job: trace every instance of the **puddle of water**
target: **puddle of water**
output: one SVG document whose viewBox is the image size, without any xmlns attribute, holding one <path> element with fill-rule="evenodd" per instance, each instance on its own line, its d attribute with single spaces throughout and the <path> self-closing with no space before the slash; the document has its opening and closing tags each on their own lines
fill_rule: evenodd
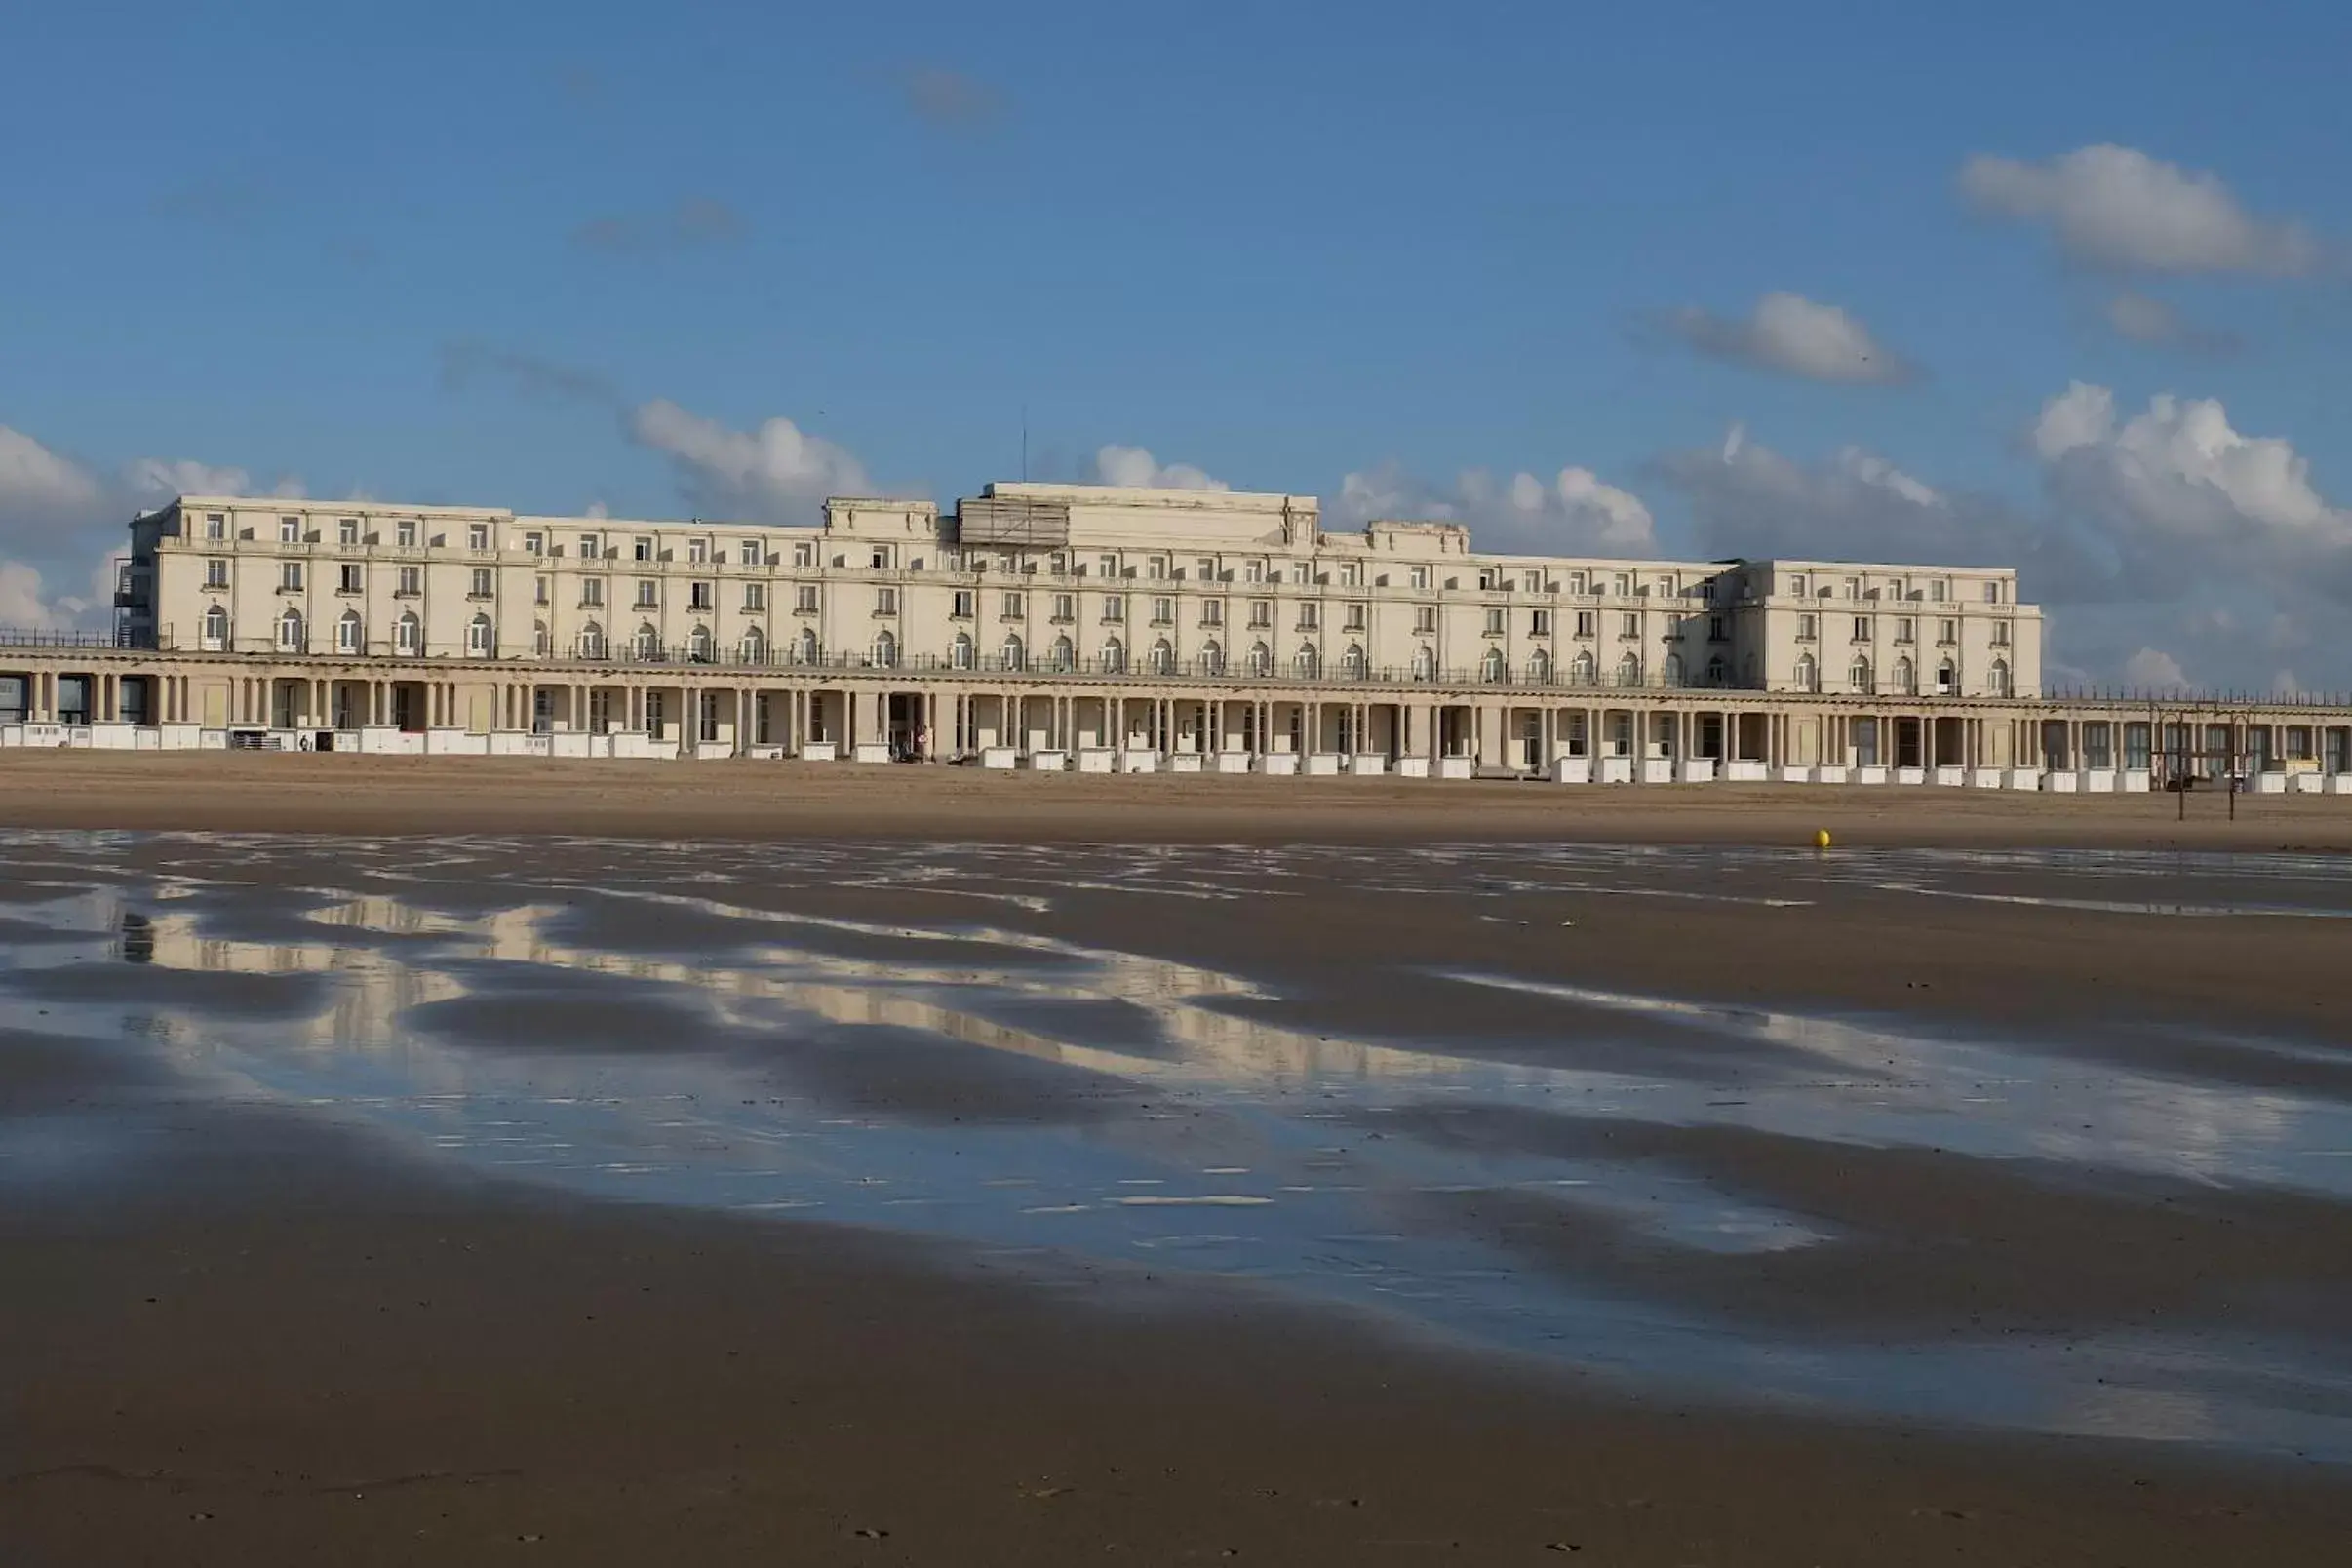
<svg viewBox="0 0 2352 1568">
<path fill-rule="evenodd" d="M 598 1196 L 911 1230 L 1001 1252 L 1154 1258 L 1395 1313 L 1447 1333 L 1555 1355 L 1642 1384 L 1931 1419 L 2152 1436 L 2352 1459 L 2352 1359 L 2334 1348 L 2122 1334 L 1903 1344 L 1797 1339 L 1524 1264 L 1431 1203 L 1488 1195 L 1614 1226 L 1656 1246 L 1739 1258 L 1832 1244 L 1832 1229 L 1694 1175 L 1601 1157 L 1452 1147 L 1378 1131 L 1384 1114 L 1439 1105 L 1486 1106 L 2017 1159 L 2352 1198 L 2352 1109 L 2317 1092 L 2223 1088 L 1904 1026 L 1739 1009 L 1463 971 L 1430 981 L 1548 998 L 1583 1028 L 1634 1017 L 1778 1048 L 1745 1067 L 1735 1097 L 1720 1083 L 1484 1060 L 1461 1050 L 1316 1034 L 1229 1010 L 1272 998 L 1262 983 L 1180 962 L 979 922 L 1074 887 L 1128 893 L 1155 877 L 1194 897 L 1254 895 L 1268 878 L 1324 877 L 1427 892 L 1630 891 L 1661 867 L 1759 906 L 1800 901 L 1737 887 L 1786 884 L 1787 858 L 1736 851 L 1073 851 L 945 846 L 627 846 L 627 879 L 497 840 L 421 848 L 248 839 L 15 836 L 0 850 L 46 884 L 15 910 L 65 938 L 0 944 L 0 1023 L 28 1024 L 37 969 L 97 962 L 209 975 L 320 976 L 326 1001 L 294 1014 L 246 1015 L 136 984 L 48 1003 L 39 1027 L 139 1042 L 201 1093 L 295 1105 L 482 1171 Z M 883 1059 L 904 1039 L 1034 1072 L 1076 1098 L 1116 1087 L 1117 1114 L 954 1120 L 953 1106 L 853 1114 L 794 1064 L 809 1040 L 846 1037 Z M 667 1049 L 589 1051 L 529 1038 L 532 1002 L 608 984 L 692 997 L 698 1010 Z M 680 911 L 741 924 L 746 938 L 712 961 L 605 948 L 578 937 L 584 905 Z M 837 887 L 850 870 L 892 888 L 963 892 L 937 924 L 854 920 L 771 907 L 780 887 Z M 275 896 L 312 940 L 240 940 L 212 902 L 224 863 L 300 870 Z M 73 1129 L 38 1123 L 0 1142 L 0 1181 L 71 1179 Z M 2022 869 L 2016 858 L 1916 857 L 1862 869 L 1878 881 L 1934 887 Z M 2266 883 L 2241 859 L 2197 874 L 2317 910 L 2343 887 L 2290 864 Z M 495 1002 L 511 1038 L 474 1038 L 424 1025 L 437 1004 Z M 2085 874 L 2118 880 L 2158 874 L 2109 859 Z"/>
</svg>

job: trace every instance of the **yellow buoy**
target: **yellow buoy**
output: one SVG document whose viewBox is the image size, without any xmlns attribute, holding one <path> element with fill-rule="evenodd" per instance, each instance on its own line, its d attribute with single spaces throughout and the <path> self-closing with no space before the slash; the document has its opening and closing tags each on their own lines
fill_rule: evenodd
<svg viewBox="0 0 2352 1568">
<path fill-rule="evenodd" d="M 1817 830 L 1814 839 L 1814 844 L 1817 849 L 1827 849 L 1831 843 L 1831 837 L 1826 829 Z"/>
</svg>

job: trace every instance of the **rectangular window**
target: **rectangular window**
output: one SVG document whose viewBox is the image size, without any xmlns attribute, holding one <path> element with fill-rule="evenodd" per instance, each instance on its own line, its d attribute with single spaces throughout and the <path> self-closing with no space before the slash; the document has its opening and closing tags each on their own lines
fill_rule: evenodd
<svg viewBox="0 0 2352 1568">
<path fill-rule="evenodd" d="M 1430 585 L 1430 568 L 1426 566 L 1416 566 L 1410 568 L 1409 580 L 1412 589 L 1426 591 Z"/>
<path fill-rule="evenodd" d="M 1414 629 L 1417 634 L 1432 634 L 1436 631 L 1437 619 L 1436 607 L 1428 605 L 1414 607 Z"/>
<path fill-rule="evenodd" d="M 1540 569 L 1527 569 L 1522 571 L 1522 591 L 1530 593 L 1541 593 L 1543 588 L 1543 575 Z"/>
<path fill-rule="evenodd" d="M 1870 642 L 1872 636 L 1871 621 L 1868 616 L 1855 616 L 1853 620 L 1852 641 L 1859 643 Z"/>
<path fill-rule="evenodd" d="M 1484 627 L 1486 635 L 1495 636 L 1503 635 L 1506 630 L 1506 611 L 1499 607 L 1487 608 L 1484 612 Z"/>
<path fill-rule="evenodd" d="M 1709 616 L 1708 638 L 1710 642 L 1725 642 L 1728 638 L 1726 617 L 1718 615 Z"/>
<path fill-rule="evenodd" d="M 1860 597 L 1860 579 L 1849 577 L 1844 580 L 1843 587 L 1843 597 L 1848 600 L 1853 600 Z"/>
<path fill-rule="evenodd" d="M 338 568 L 338 593 L 352 595 L 362 593 L 362 567 L 357 564 L 343 564 Z"/>
<path fill-rule="evenodd" d="M 639 562 L 655 560 L 655 541 L 652 537 L 639 536 L 633 539 L 633 558 Z"/>
<path fill-rule="evenodd" d="M 764 583 L 749 582 L 744 585 L 743 608 L 747 611 L 763 611 L 765 608 Z"/>
<path fill-rule="evenodd" d="M 1213 558 L 1200 558 L 1196 565 L 1196 579 L 1202 581 L 1214 580 L 1216 576 L 1216 564 Z"/>
<path fill-rule="evenodd" d="M 550 579 L 544 575 L 536 575 L 534 579 L 534 605 L 545 606 L 550 603 Z"/>
<path fill-rule="evenodd" d="M 1156 555 L 1148 558 L 1147 575 L 1154 580 L 1163 580 L 1168 576 L 1169 557 Z"/>
<path fill-rule="evenodd" d="M 2109 722 L 2087 722 L 2082 728 L 2084 765 L 2092 769 L 2104 770 L 2113 767 L 2112 729 Z"/>
<path fill-rule="evenodd" d="M 1298 606 L 1297 629 L 1304 631 L 1319 630 L 1319 605 L 1313 602 L 1304 602 Z"/>
<path fill-rule="evenodd" d="M 1245 581 L 1251 583 L 1262 583 L 1267 580 L 1268 574 L 1267 563 L 1263 560 L 1251 560 L 1245 564 L 1244 576 Z"/>
<path fill-rule="evenodd" d="M 1914 641 L 1914 620 L 1909 617 L 1899 617 L 1896 623 L 1895 641 L 1900 644 L 1908 644 Z"/>
<path fill-rule="evenodd" d="M 303 586 L 303 564 L 297 561 L 281 562 L 281 590 L 299 592 Z"/>
<path fill-rule="evenodd" d="M 1481 591 L 1497 591 L 1501 585 L 1501 577 L 1498 571 L 1491 569 L 1481 569 L 1478 574 L 1477 585 Z"/>
<path fill-rule="evenodd" d="M 1102 620 L 1106 622 L 1121 621 L 1124 617 L 1124 604 L 1123 595 L 1113 594 L 1104 596 L 1102 607 Z"/>
<path fill-rule="evenodd" d="M 301 537 L 300 518 L 292 516 L 281 517 L 279 534 L 281 542 L 290 543 L 300 542 Z"/>
<path fill-rule="evenodd" d="M 1612 591 L 1617 597 L 1629 597 L 1632 589 L 1632 580 L 1629 574 L 1620 573 L 1613 578 Z"/>
<path fill-rule="evenodd" d="M 884 586 L 876 588 L 875 599 L 875 614 L 880 615 L 895 615 L 898 610 L 898 597 L 895 587 Z"/>
<path fill-rule="evenodd" d="M 696 538 L 689 541 L 688 548 L 688 560 L 690 564 L 702 564 L 708 562 L 710 553 L 708 539 Z"/>
<path fill-rule="evenodd" d="M 338 542 L 345 546 L 356 546 L 361 542 L 360 526 L 359 520 L 355 518 L 346 518 L 338 521 Z"/>
<path fill-rule="evenodd" d="M 1098 558 L 1099 574 L 1106 578 L 1116 578 L 1118 574 L 1118 558 L 1115 555 L 1105 555 Z"/>
<path fill-rule="evenodd" d="M 417 547 L 419 532 L 419 524 L 412 520 L 403 520 L 396 523 L 395 531 L 396 545 L 406 548 Z"/>
<path fill-rule="evenodd" d="M 1249 607 L 1249 627 L 1254 628 L 1270 628 L 1273 623 L 1273 602 L 1269 600 L 1251 600 Z"/>
<path fill-rule="evenodd" d="M 796 588 L 795 609 L 797 613 L 815 613 L 818 609 L 818 589 L 813 585 L 801 585 Z"/>
<path fill-rule="evenodd" d="M 225 514 L 207 514 L 205 525 L 205 538 L 209 540 L 223 540 L 226 536 L 226 521 Z"/>
<path fill-rule="evenodd" d="M 1988 580 L 1983 585 L 1982 597 L 1986 603 L 1999 603 L 2001 599 L 2001 584 L 1996 580 Z"/>
<path fill-rule="evenodd" d="M 578 553 L 581 558 L 589 560 L 599 559 L 601 554 L 601 541 L 599 536 L 592 534 L 578 536 Z"/>
<path fill-rule="evenodd" d="M 1076 596 L 1064 593 L 1054 595 L 1052 602 L 1052 619 L 1059 623 L 1073 622 L 1076 618 Z"/>
<path fill-rule="evenodd" d="M 1207 600 L 1200 605 L 1200 624 L 1205 627 L 1216 627 L 1222 624 L 1222 603 L 1215 600 Z"/>
<path fill-rule="evenodd" d="M 799 568 L 807 568 L 814 565 L 815 554 L 813 543 L 800 542 L 794 545 L 793 554 L 793 566 Z"/>
<path fill-rule="evenodd" d="M 1797 639 L 1801 641 L 1813 641 L 1817 635 L 1817 617 L 1811 614 L 1803 614 L 1798 617 Z"/>
<path fill-rule="evenodd" d="M 739 541 L 739 564 L 748 567 L 756 567 L 764 564 L 764 558 L 761 543 L 758 539 L 744 539 Z"/>
<path fill-rule="evenodd" d="M 209 589 L 226 588 L 229 584 L 229 564 L 226 560 L 215 559 L 206 561 L 204 586 Z"/>
<path fill-rule="evenodd" d="M 604 603 L 604 582 L 600 579 L 588 578 L 582 580 L 580 585 L 581 605 L 588 608 L 601 608 Z"/>
<path fill-rule="evenodd" d="M 1638 638 L 1641 634 L 1641 619 L 1638 613 L 1627 613 L 1621 616 L 1621 636 L 1625 638 Z"/>
<path fill-rule="evenodd" d="M 1172 624 L 1174 617 L 1174 599 L 1159 597 L 1153 600 L 1152 624 L 1162 625 Z"/>
<path fill-rule="evenodd" d="M 485 550 L 490 547 L 490 530 L 489 525 L 480 523 L 468 525 L 468 548 L 474 550 Z"/>
<path fill-rule="evenodd" d="M 1363 632 L 1368 626 L 1368 605 L 1361 603 L 1349 603 L 1345 608 L 1345 630 Z"/>
<path fill-rule="evenodd" d="M 1958 623 L 1956 619 L 1945 618 L 1939 621 L 1939 645 L 1949 646 L 1956 644 L 1958 639 Z"/>
<path fill-rule="evenodd" d="M 471 571 L 471 586 L 469 598 L 486 599 L 491 597 L 493 590 L 493 572 L 488 568 L 476 568 Z"/>
<path fill-rule="evenodd" d="M 953 618 L 961 619 L 973 618 L 975 596 L 971 590 L 957 590 L 952 594 L 951 614 Z"/>
<path fill-rule="evenodd" d="M 1548 637 L 1552 630 L 1552 621 L 1551 612 L 1547 609 L 1531 610 L 1530 625 L 1530 635 L 1537 637 Z"/>
<path fill-rule="evenodd" d="M 1019 619 L 1026 615 L 1025 594 L 1021 592 L 1006 592 L 1000 595 L 1001 602 L 1000 618 Z"/>
<path fill-rule="evenodd" d="M 1580 638 L 1590 639 L 1596 635 L 1596 613 L 1588 610 L 1579 610 L 1576 616 L 1575 635 Z"/>
<path fill-rule="evenodd" d="M 1991 626 L 1990 643 L 1996 647 L 2008 647 L 2011 640 L 2010 624 L 2005 621 L 1997 621 Z"/>
<path fill-rule="evenodd" d="M 1362 586 L 1362 567 L 1360 563 L 1350 562 L 1341 565 L 1340 581 L 1343 586 L 1353 588 Z"/>
<path fill-rule="evenodd" d="M 2150 767 L 2151 728 L 2146 722 L 2126 723 L 2123 728 L 2123 764 L 2126 768 L 2146 770 Z"/>
<path fill-rule="evenodd" d="M 654 608 L 658 603 L 658 584 L 652 580 L 639 579 L 636 585 L 636 604 L 639 608 Z"/>
<path fill-rule="evenodd" d="M 402 597 L 417 597 L 421 591 L 421 568 L 413 566 L 403 566 L 398 568 L 398 579 L 397 594 Z"/>
<path fill-rule="evenodd" d="M 709 611 L 715 605 L 715 585 L 708 581 L 696 581 L 689 584 L 689 610 Z"/>
<path fill-rule="evenodd" d="M 545 552 L 545 535 L 537 531 L 528 531 L 523 536 L 523 547 L 526 553 L 534 556 L 542 556 Z"/>
<path fill-rule="evenodd" d="M 1947 581 L 1940 579 L 1931 583 L 1931 598 L 1933 602 L 1941 603 L 1946 601 L 1949 596 L 1949 585 Z"/>
</svg>

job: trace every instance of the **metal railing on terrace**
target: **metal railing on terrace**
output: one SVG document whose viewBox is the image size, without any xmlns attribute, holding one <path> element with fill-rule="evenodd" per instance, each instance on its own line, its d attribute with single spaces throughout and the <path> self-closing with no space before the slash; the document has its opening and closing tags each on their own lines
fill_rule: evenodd
<svg viewBox="0 0 2352 1568">
<path fill-rule="evenodd" d="M 159 645 L 156 632 L 123 627 L 100 630 L 45 628 L 0 627 L 0 647 L 84 647 L 98 649 L 153 649 Z"/>
<path fill-rule="evenodd" d="M 2045 701 L 2164 711 L 2274 707 L 2305 709 L 2352 708 L 2352 692 L 2271 692 L 2225 690 L 2199 690 L 2085 685 L 2045 688 Z"/>
</svg>

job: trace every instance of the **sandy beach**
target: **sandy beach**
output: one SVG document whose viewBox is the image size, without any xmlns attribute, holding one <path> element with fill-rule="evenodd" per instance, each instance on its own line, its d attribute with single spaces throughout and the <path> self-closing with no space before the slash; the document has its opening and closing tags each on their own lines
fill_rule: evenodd
<svg viewBox="0 0 2352 1568">
<path fill-rule="evenodd" d="M 781 839 L 822 835 L 1019 842 L 1221 843 L 1497 841 L 1809 844 L 1818 827 L 1852 844 L 2037 845 L 2258 850 L 2297 848 L 2352 853 L 2352 796 L 2240 796 L 2233 806 L 2226 795 L 2064 795 L 1891 786 L 1760 786 L 1567 787 L 1532 782 L 1179 775 L 1127 776 L 994 772 L 973 768 L 750 762 L 698 764 L 207 753 L 134 754 L 16 750 L 0 753 L 0 826 L 393 833 L 487 832 L 647 838 Z"/>
<path fill-rule="evenodd" d="M 23 1563 L 916 1562 L 2332 1563 L 2352 1529 L 2344 1314 L 2352 1303 L 2352 1205 L 2342 1171 L 2352 1060 L 2340 1047 L 2352 804 L 2330 798 L 2175 801 L 1839 791 L 1555 792 L 1536 785 L 995 777 L 961 770 L 400 764 L 330 758 L 96 759 L 0 758 L 0 823 L 138 834 L 16 834 L 0 861 L 0 1231 L 13 1287 L 0 1295 L 0 1538 Z"/>
</svg>

